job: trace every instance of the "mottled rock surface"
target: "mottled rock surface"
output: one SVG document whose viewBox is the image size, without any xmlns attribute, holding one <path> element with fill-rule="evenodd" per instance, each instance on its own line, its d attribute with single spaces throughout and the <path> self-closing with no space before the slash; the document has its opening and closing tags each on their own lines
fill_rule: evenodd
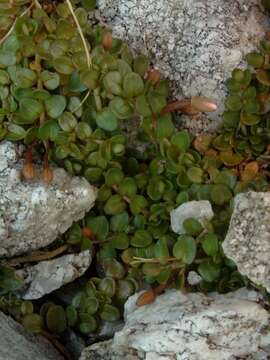
<svg viewBox="0 0 270 360">
<path fill-rule="evenodd" d="M 243 288 L 236 292 L 223 295 L 214 293 L 208 296 L 198 293 L 185 294 L 175 290 L 169 291 L 162 295 L 152 304 L 137 308 L 136 303 L 137 295 L 130 298 L 125 307 L 125 327 L 115 335 L 112 341 L 93 345 L 84 351 L 80 360 L 118 360 L 122 359 L 135 360 L 210 360 L 255 359 L 268 360 L 270 355 L 270 334 L 268 329 L 269 315 L 265 309 L 258 303 L 259 297 L 258 293 Z"/>
<path fill-rule="evenodd" d="M 7 316 L 0 312 L 0 360 L 65 360 L 56 350 L 49 341 L 44 338 L 40 336 L 36 336 L 30 333 L 23 328 L 23 326 L 16 322 L 10 317 Z"/>
<path fill-rule="evenodd" d="M 270 192 L 250 192 L 237 195 L 234 201 L 234 209 L 230 224 L 229 230 L 223 243 L 223 247 L 225 254 L 235 262 L 240 273 L 246 276 L 256 284 L 265 287 L 269 293 L 270 291 L 270 204 Z"/>
<path fill-rule="evenodd" d="M 99 9 L 102 17 L 113 30 L 114 34 L 126 40 L 134 48 L 150 55 L 154 65 L 173 81 L 173 90 L 176 95 L 188 97 L 195 95 L 201 95 L 208 96 L 216 100 L 219 106 L 219 111 L 209 116 L 217 121 L 208 124 L 208 129 L 214 129 L 221 121 L 219 116 L 223 108 L 222 102 L 225 95 L 225 88 L 224 83 L 232 70 L 240 64 L 244 55 L 256 47 L 266 28 L 267 19 L 263 12 L 260 0 L 140 0 L 98 0 Z M 190 121 L 186 120 L 186 126 L 196 131 L 204 130 L 208 122 L 199 120 Z"/>
<path fill-rule="evenodd" d="M 24 278 L 24 283 L 27 288 L 22 295 L 23 299 L 31 300 L 38 299 L 50 293 L 68 283 L 83 275 L 90 265 L 92 260 L 92 256 L 91 251 L 87 250 L 77 254 L 68 254 L 52 260 L 39 262 L 37 265 L 27 267 L 22 270 L 17 271 L 17 274 Z"/>
<path fill-rule="evenodd" d="M 2 142 L 0 145 L 0 256 L 12 256 L 31 251 L 47 246 L 55 240 L 58 235 L 64 233 L 71 225 L 75 221 L 81 219 L 84 215 L 94 204 L 96 198 L 97 190 L 93 187 L 83 178 L 70 176 L 64 169 L 54 168 L 54 178 L 52 183 L 48 186 L 38 179 L 32 182 L 23 181 L 21 178 L 22 161 L 20 160 L 23 149 L 22 147 L 10 142 Z M 40 169 L 37 165 L 37 174 Z"/>
<path fill-rule="evenodd" d="M 214 215 L 211 204 L 208 200 L 202 200 L 198 201 L 190 201 L 183 204 L 179 206 L 175 209 L 170 212 L 171 222 L 171 227 L 174 232 L 179 234 L 183 234 L 186 232 L 183 226 L 183 222 L 188 218 L 195 218 L 203 225 L 204 220 L 211 220 Z"/>
</svg>

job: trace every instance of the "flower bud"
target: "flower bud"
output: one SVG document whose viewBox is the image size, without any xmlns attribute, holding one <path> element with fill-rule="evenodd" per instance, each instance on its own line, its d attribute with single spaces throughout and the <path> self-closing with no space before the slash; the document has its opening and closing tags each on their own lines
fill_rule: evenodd
<svg viewBox="0 0 270 360">
<path fill-rule="evenodd" d="M 156 85 L 160 80 L 161 79 L 161 75 L 159 71 L 160 70 L 155 69 L 148 71 L 148 79 L 151 83 L 152 85 Z"/>
<path fill-rule="evenodd" d="M 32 180 L 35 176 L 35 170 L 34 166 L 32 162 L 28 162 L 24 164 L 22 171 L 23 177 L 27 180 Z"/>
<path fill-rule="evenodd" d="M 195 96 L 191 98 L 191 106 L 201 112 L 213 112 L 217 110 L 217 106 L 215 102 L 207 97 Z"/>
<path fill-rule="evenodd" d="M 148 290 L 140 295 L 137 300 L 136 303 L 137 306 L 143 306 L 154 302 L 156 298 L 156 295 L 153 290 Z"/>
<path fill-rule="evenodd" d="M 53 173 L 52 169 L 48 167 L 44 167 L 42 177 L 43 181 L 47 184 L 50 184 L 52 182 L 53 178 Z"/>
<path fill-rule="evenodd" d="M 112 46 L 112 40 L 113 42 L 112 34 L 109 32 L 108 32 L 104 34 L 102 42 L 103 48 L 108 51 L 111 50 Z"/>
</svg>

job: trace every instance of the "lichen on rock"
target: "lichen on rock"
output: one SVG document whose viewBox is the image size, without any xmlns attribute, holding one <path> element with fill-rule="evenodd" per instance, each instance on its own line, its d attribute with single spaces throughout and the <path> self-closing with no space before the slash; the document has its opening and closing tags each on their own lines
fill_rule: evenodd
<svg viewBox="0 0 270 360">
<path fill-rule="evenodd" d="M 268 347 L 270 343 L 270 337 L 268 329 L 269 315 L 265 309 L 258 303 L 260 296 L 257 292 L 243 288 L 235 292 L 224 295 L 213 293 L 206 296 L 200 293 L 191 293 L 185 294 L 179 291 L 171 290 L 162 295 L 152 304 L 141 307 L 136 307 L 137 294 L 130 298 L 125 307 L 125 325 L 123 329 L 114 335 L 114 339 L 110 342 L 101 343 L 91 346 L 84 351 L 80 360 L 95 360 L 99 359 L 114 360 L 127 359 L 134 360 L 151 359 L 160 360 L 217 360 L 229 360 L 238 358 L 267 360 L 270 355 Z"/>
<path fill-rule="evenodd" d="M 270 292 L 270 265 L 269 261 L 270 257 L 270 192 L 249 192 L 237 195 L 234 201 L 234 211 L 230 223 L 229 229 L 223 244 L 224 253 L 235 262 L 241 274 L 248 277 L 251 281 L 258 285 L 265 287 L 268 292 Z"/>
<path fill-rule="evenodd" d="M 193 121 L 185 117 L 186 126 L 196 132 L 208 129 L 213 130 L 221 123 L 220 115 L 224 107 L 223 101 L 226 92 L 224 83 L 234 68 L 240 65 L 245 54 L 257 47 L 260 39 L 263 35 L 268 21 L 259 0 L 211 0 L 207 1 L 201 0 L 98 0 L 99 10 L 103 18 L 113 30 L 114 34 L 126 40 L 132 47 L 149 55 L 156 67 L 160 69 L 164 75 L 171 79 L 173 90 L 175 95 L 187 97 L 198 95 L 209 96 L 218 102 L 219 111 L 208 116 L 217 121 L 208 122 L 206 118 L 200 116 L 198 120 Z"/>
<path fill-rule="evenodd" d="M 65 170 L 58 168 L 54 168 L 54 177 L 53 182 L 49 185 L 45 184 L 42 180 L 26 181 L 21 178 L 21 171 L 23 162 L 20 157 L 22 153 L 22 146 L 9 142 L 2 142 L 0 145 L 0 256 L 6 256 L 8 257 L 32 251 L 47 246 L 55 240 L 57 236 L 63 233 L 71 226 L 73 222 L 83 218 L 85 214 L 93 207 L 97 194 L 97 189 L 90 185 L 85 178 L 78 177 L 72 177 Z M 37 174 L 42 169 L 37 165 Z"/>
<path fill-rule="evenodd" d="M 45 295 L 50 293 L 66 284 L 71 282 L 85 273 L 85 272 L 89 267 L 92 260 L 91 251 L 87 250 L 77 254 L 68 254 L 52 260 L 44 261 L 39 262 L 37 265 L 27 267 L 21 270 L 17 271 L 18 275 L 24 278 L 24 286 L 28 288 L 24 291 L 21 298 L 29 300 L 39 299 Z"/>
</svg>

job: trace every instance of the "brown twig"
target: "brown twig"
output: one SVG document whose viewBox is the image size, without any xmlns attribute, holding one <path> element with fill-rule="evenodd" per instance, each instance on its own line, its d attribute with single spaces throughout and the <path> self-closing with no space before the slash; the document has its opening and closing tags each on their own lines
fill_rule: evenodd
<svg viewBox="0 0 270 360">
<path fill-rule="evenodd" d="M 13 259 L 8 263 L 12 266 L 17 266 L 24 263 L 33 262 L 37 262 L 47 260 L 49 260 L 61 254 L 67 250 L 70 247 L 66 244 L 52 251 L 40 251 L 34 252 L 31 254 L 27 256 L 19 257 Z"/>
</svg>

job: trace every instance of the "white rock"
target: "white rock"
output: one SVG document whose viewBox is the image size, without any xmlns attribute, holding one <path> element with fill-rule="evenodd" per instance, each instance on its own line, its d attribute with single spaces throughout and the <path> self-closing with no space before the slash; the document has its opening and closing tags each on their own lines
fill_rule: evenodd
<svg viewBox="0 0 270 360">
<path fill-rule="evenodd" d="M 53 182 L 48 186 L 44 184 L 40 179 L 33 182 L 22 181 L 20 175 L 22 164 L 20 157 L 22 153 L 22 147 L 14 143 L 6 142 L 0 143 L 0 256 L 6 256 L 8 257 L 35 250 L 46 246 L 53 242 L 57 236 L 64 232 L 76 221 L 84 217 L 85 213 L 93 207 L 97 194 L 97 189 L 91 186 L 84 178 L 71 176 L 62 169 L 55 168 Z M 41 169 L 37 165 L 37 172 Z"/>
<path fill-rule="evenodd" d="M 24 283 L 27 288 L 21 297 L 26 300 L 31 300 L 38 299 L 50 293 L 66 284 L 71 282 L 85 273 L 85 272 L 89 267 L 92 261 L 91 251 L 87 250 L 77 254 L 68 254 L 52 260 L 39 262 L 37 265 L 27 267 L 22 270 L 17 271 L 17 274 L 24 278 Z"/>
<path fill-rule="evenodd" d="M 201 200 L 199 201 L 190 201 L 183 204 L 178 207 L 170 212 L 171 222 L 171 226 L 172 230 L 176 233 L 181 234 L 185 233 L 183 226 L 183 222 L 188 218 L 195 218 L 203 225 L 204 220 L 211 220 L 214 215 L 211 204 L 208 200 Z"/>
<path fill-rule="evenodd" d="M 15 321 L 10 317 L 7 316 L 0 312 L 0 360 L 64 360 L 64 358 L 58 353 L 54 347 L 48 340 L 41 336 L 37 336 L 29 332 L 20 324 Z"/>
<path fill-rule="evenodd" d="M 202 281 L 202 277 L 196 272 L 195 271 L 191 271 L 188 273 L 187 280 L 189 284 L 189 285 L 193 286 L 197 285 Z"/>
<path fill-rule="evenodd" d="M 247 277 L 256 284 L 265 287 L 268 292 L 270 292 L 270 192 L 249 192 L 237 195 L 234 201 L 234 211 L 230 222 L 230 226 L 223 244 L 224 253 L 235 262 L 240 273 Z"/>
<path fill-rule="evenodd" d="M 187 97 L 198 95 L 208 96 L 216 100 L 219 106 L 219 111 L 208 116 L 218 121 L 208 122 L 210 129 L 214 129 L 222 121 L 219 115 L 223 110 L 223 101 L 225 94 L 225 81 L 235 67 L 239 66 L 245 54 L 249 52 L 257 46 L 267 27 L 267 19 L 263 12 L 260 0 L 127 0 L 97 0 L 102 17 L 113 30 L 114 35 L 123 38 L 133 47 L 149 55 L 154 65 L 173 81 L 173 87 L 175 94 Z M 186 123 L 187 127 L 195 130 L 205 130 L 206 121 L 193 120 Z"/>
<path fill-rule="evenodd" d="M 169 291 L 162 295 L 152 304 L 137 308 L 134 304 L 138 295 L 133 296 L 126 304 L 125 316 L 126 322 L 124 328 L 116 334 L 111 342 L 100 343 L 89 347 L 84 351 L 80 360 L 118 360 L 122 359 L 139 360 L 219 360 L 246 359 L 260 359 L 265 360 L 269 359 L 270 351 L 268 347 L 270 343 L 270 334 L 268 327 L 270 317 L 266 310 L 257 302 L 260 298 L 258 293 L 242 289 L 237 292 L 221 295 L 214 293 L 207 296 L 200 293 L 191 293 L 187 294 L 174 290 Z"/>
</svg>

